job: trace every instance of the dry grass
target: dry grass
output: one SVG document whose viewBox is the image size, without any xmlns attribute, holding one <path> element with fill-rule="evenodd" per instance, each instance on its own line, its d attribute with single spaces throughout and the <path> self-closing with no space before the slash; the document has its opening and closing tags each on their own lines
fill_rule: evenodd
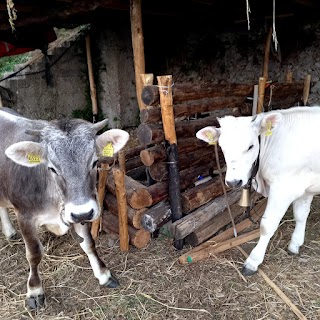
<svg viewBox="0 0 320 320">
<path fill-rule="evenodd" d="M 111 240 L 103 233 L 97 244 L 99 254 L 122 283 L 119 289 L 101 288 L 92 273 L 86 257 L 70 235 L 56 238 L 43 231 L 41 237 L 45 247 L 45 255 L 41 265 L 41 269 L 47 300 L 46 307 L 35 313 L 26 309 L 24 305 L 28 267 L 22 242 L 10 243 L 1 235 L 0 240 L 0 266 L 2 275 L 0 285 L 1 298 L 0 311 L 0 319 L 111 319 L 141 319 L 145 320 L 176 319 L 289 319 L 296 319 L 294 315 L 287 306 L 264 281 L 258 274 L 244 279 L 239 272 L 244 258 L 236 248 L 214 258 L 190 265 L 182 266 L 177 263 L 180 252 L 175 251 L 171 243 L 171 239 L 164 234 L 150 243 L 148 247 L 142 250 L 131 248 L 129 253 L 120 253 L 117 243 L 110 247 Z M 286 250 L 294 224 L 289 210 L 278 231 L 270 243 L 262 268 L 266 273 L 304 314 L 307 319 L 320 319 L 320 240 L 318 216 L 320 198 L 314 200 L 312 213 L 309 218 L 305 245 L 301 250 L 301 254 L 296 257 L 288 255 Z M 249 253 L 255 242 L 242 246 Z"/>
</svg>

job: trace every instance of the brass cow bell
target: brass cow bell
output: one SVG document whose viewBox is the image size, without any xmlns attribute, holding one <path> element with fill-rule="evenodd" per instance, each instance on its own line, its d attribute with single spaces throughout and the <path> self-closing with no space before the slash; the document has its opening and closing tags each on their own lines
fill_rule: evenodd
<svg viewBox="0 0 320 320">
<path fill-rule="evenodd" d="M 239 202 L 239 206 L 244 207 L 249 207 L 250 205 L 250 190 L 248 188 L 244 188 L 243 187 L 242 192 Z"/>
</svg>

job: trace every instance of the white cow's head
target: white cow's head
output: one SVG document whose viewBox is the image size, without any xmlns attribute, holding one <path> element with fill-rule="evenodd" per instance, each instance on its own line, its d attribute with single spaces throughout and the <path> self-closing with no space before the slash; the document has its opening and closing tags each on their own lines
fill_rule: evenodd
<svg viewBox="0 0 320 320">
<path fill-rule="evenodd" d="M 206 142 L 211 143 L 218 141 L 226 160 L 227 170 L 225 179 L 228 186 L 237 187 L 245 186 L 250 178 L 253 165 L 259 154 L 259 135 L 271 135 L 277 124 L 281 119 L 282 115 L 279 113 L 264 113 L 254 117 L 239 117 L 227 116 L 223 118 L 218 118 L 220 128 L 212 127 L 206 127 L 197 132 L 196 137 Z"/>
</svg>

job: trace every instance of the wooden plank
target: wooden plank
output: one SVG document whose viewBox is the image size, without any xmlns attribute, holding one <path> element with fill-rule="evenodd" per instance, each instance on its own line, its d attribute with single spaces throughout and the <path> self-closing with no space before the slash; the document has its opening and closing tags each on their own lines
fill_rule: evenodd
<svg viewBox="0 0 320 320">
<path fill-rule="evenodd" d="M 254 230 L 249 232 L 245 234 L 239 236 L 235 238 L 229 239 L 217 244 L 214 246 L 210 246 L 196 252 L 190 254 L 187 259 L 188 263 L 191 263 L 199 261 L 227 250 L 257 238 L 260 236 L 260 229 L 256 229 Z"/>
<path fill-rule="evenodd" d="M 234 236 L 233 228 L 230 228 L 225 231 L 213 237 L 197 247 L 194 248 L 188 252 L 184 254 L 179 257 L 179 262 L 182 264 L 188 263 L 187 259 L 189 255 L 215 244 L 228 239 Z M 267 202 L 267 199 L 263 199 L 257 203 L 255 207 L 251 210 L 250 214 L 252 218 L 251 219 L 247 218 L 236 225 L 237 234 L 243 231 L 252 225 L 252 223 L 258 221 L 264 213 Z"/>
</svg>

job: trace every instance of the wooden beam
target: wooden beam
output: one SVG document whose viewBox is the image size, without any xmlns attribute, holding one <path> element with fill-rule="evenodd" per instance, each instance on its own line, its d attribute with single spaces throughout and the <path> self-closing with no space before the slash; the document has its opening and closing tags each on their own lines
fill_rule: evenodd
<svg viewBox="0 0 320 320">
<path fill-rule="evenodd" d="M 144 109 L 146 107 L 143 103 L 141 99 L 141 95 L 143 86 L 143 82 L 141 78 L 141 74 L 145 74 L 145 66 L 144 47 L 143 30 L 142 25 L 141 4 L 141 0 L 130 0 L 130 10 L 131 24 L 132 42 L 134 62 L 135 73 L 136 87 L 136 91 L 138 103 L 140 109 Z"/>
</svg>

